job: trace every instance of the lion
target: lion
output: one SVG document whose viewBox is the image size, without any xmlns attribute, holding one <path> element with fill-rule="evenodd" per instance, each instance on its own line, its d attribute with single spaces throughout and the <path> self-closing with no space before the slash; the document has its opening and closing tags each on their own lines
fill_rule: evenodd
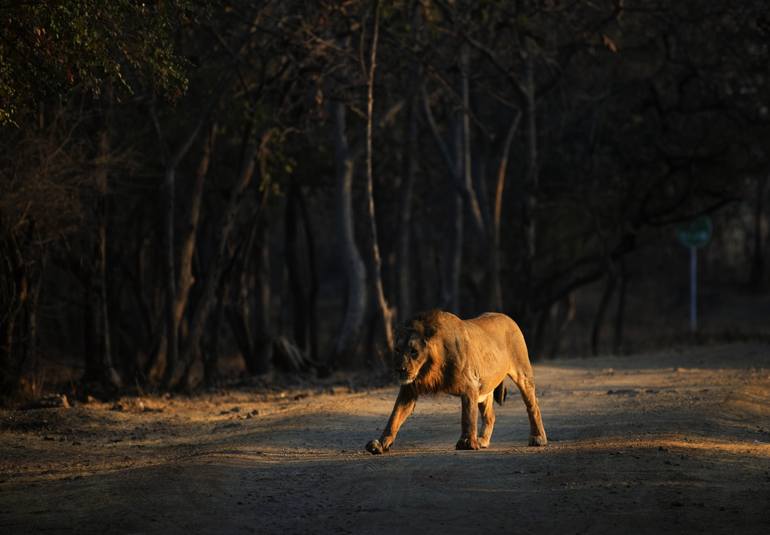
<svg viewBox="0 0 770 535">
<path fill-rule="evenodd" d="M 517 324 L 509 317 L 500 313 L 485 313 L 473 319 L 463 320 L 451 313 L 437 310 L 419 314 L 407 323 L 398 334 L 393 355 L 393 363 L 401 385 L 393 410 L 380 438 L 366 443 L 366 450 L 373 454 L 381 454 L 389 450 L 406 418 L 412 413 L 419 395 L 444 392 L 461 398 L 462 412 L 462 432 L 455 448 L 459 450 L 476 450 L 489 446 L 495 422 L 493 398 L 501 405 L 506 391 L 503 382 L 508 375 L 519 388 L 527 410 L 530 425 L 529 446 L 546 446 L 547 440 L 535 391 L 534 376 L 523 335 Z M 477 412 L 481 413 L 483 428 L 480 437 L 477 432 Z"/>
</svg>

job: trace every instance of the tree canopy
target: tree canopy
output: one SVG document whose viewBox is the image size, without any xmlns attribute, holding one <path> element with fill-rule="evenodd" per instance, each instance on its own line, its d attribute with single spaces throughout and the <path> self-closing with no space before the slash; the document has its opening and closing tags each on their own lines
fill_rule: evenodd
<svg viewBox="0 0 770 535">
<path fill-rule="evenodd" d="M 239 354 L 247 373 L 258 374 L 272 367 L 328 373 L 337 367 L 371 365 L 391 342 L 389 327 L 421 309 L 440 307 L 465 316 L 492 309 L 508 312 L 521 323 L 536 357 L 555 347 L 574 313 L 576 293 L 590 285 L 601 288 L 588 306 L 592 351 L 602 348 L 602 327 L 613 315 L 613 350 L 621 349 L 628 282 L 641 275 L 674 226 L 704 213 L 725 218 L 724 229 L 739 227 L 753 255 L 753 280 L 764 281 L 765 203 L 768 168 L 768 19 L 764 2 L 716 3 L 699 0 L 665 3 L 649 0 L 472 2 L 441 0 L 310 2 L 71 0 L 59 2 L 4 2 L 0 7 L 0 246 L 2 250 L 0 373 L 6 385 L 19 385 L 43 357 L 59 353 L 83 365 L 85 384 L 181 387 L 216 381 L 222 354 Z"/>
<path fill-rule="evenodd" d="M 40 102 L 53 96 L 65 96 L 75 89 L 99 96 L 108 84 L 117 86 L 127 94 L 134 94 L 140 84 L 149 84 L 156 90 L 172 97 L 181 95 L 186 89 L 186 61 L 177 53 L 175 39 L 181 26 L 191 23 L 194 12 L 191 3 L 185 1 L 153 2 L 81 0 L 68 0 L 59 2 L 9 2 L 0 8 L 0 16 L 3 21 L 0 33 L 0 119 L 2 123 L 14 122 Z"/>
</svg>

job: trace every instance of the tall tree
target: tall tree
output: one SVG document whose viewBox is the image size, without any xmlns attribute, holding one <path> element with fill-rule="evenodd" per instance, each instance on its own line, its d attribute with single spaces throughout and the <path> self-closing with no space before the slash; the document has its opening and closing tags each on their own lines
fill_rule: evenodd
<svg viewBox="0 0 770 535">
<path fill-rule="evenodd" d="M 339 242 L 340 258 L 343 265 L 347 286 L 347 293 L 343 323 L 336 339 L 332 366 L 350 363 L 359 342 L 365 318 L 367 298 L 366 270 L 355 240 L 353 209 L 353 193 L 354 163 L 348 142 L 345 104 L 340 101 L 335 101 L 330 104 L 333 123 L 335 152 L 335 194 L 336 230 Z"/>
<path fill-rule="evenodd" d="M 366 190 L 367 210 L 369 222 L 369 238 L 371 245 L 372 282 L 374 290 L 374 296 L 378 314 L 385 337 L 386 346 L 389 352 L 393 350 L 394 345 L 392 321 L 393 314 L 385 296 L 382 281 L 382 263 L 377 228 L 373 187 L 373 147 L 374 93 L 377 56 L 377 47 L 379 38 L 380 4 L 379 0 L 374 0 L 371 9 L 371 15 L 373 20 L 368 69 L 366 69 L 367 89 L 366 140 Z"/>
</svg>

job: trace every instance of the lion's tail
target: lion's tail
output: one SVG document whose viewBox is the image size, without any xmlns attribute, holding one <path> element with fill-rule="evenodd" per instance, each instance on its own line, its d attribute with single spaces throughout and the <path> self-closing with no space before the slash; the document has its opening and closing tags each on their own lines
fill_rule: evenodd
<svg viewBox="0 0 770 535">
<path fill-rule="evenodd" d="M 502 406 L 506 399 L 507 395 L 507 389 L 502 381 L 494 390 L 494 394 L 493 395 L 494 399 L 498 404 Z"/>
</svg>

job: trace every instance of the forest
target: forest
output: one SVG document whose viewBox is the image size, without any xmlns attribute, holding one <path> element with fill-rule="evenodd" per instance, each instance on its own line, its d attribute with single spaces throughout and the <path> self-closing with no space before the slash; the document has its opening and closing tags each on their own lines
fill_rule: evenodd
<svg viewBox="0 0 770 535">
<path fill-rule="evenodd" d="M 322 377 L 342 370 L 379 369 L 390 351 L 399 325 L 418 311 L 439 308 L 466 317 L 493 310 L 507 313 L 523 327 L 533 361 L 560 354 L 621 353 L 659 334 L 659 327 L 634 318 L 656 316 L 670 324 L 661 303 L 687 285 L 687 252 L 675 239 L 675 230 L 704 215 L 714 222 L 714 239 L 699 259 L 701 272 L 724 292 L 765 295 L 768 230 L 767 200 L 770 171 L 770 15 L 765 1 L 553 0 L 470 1 L 456 0 L 332 1 L 70 0 L 58 2 L 0 2 L 0 394 L 6 399 L 39 395 L 48 383 L 69 382 L 78 393 L 107 397 L 131 391 L 192 391 L 235 375 L 260 376 L 272 370 Z"/>
</svg>

